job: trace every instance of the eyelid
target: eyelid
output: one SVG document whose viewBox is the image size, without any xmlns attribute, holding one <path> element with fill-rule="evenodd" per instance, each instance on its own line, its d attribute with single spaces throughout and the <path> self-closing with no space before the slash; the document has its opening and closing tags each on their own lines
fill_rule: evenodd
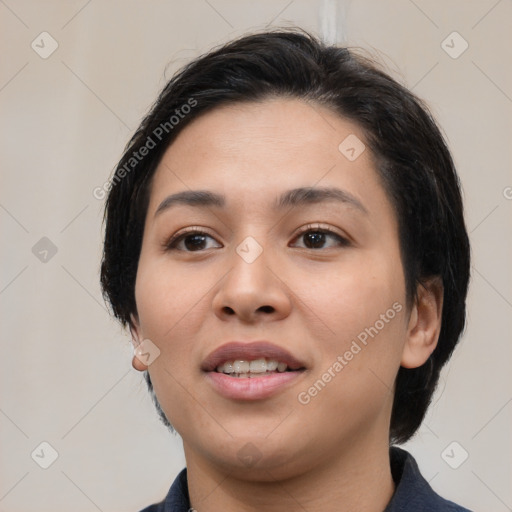
<svg viewBox="0 0 512 512">
<path fill-rule="evenodd" d="M 204 234 L 209 236 L 215 240 L 215 236 L 206 228 L 201 227 L 197 226 L 193 226 L 191 227 L 184 228 L 171 236 L 172 237 L 167 238 L 163 245 L 165 249 L 169 249 L 171 245 L 181 240 L 180 238 L 196 234 Z"/>
<path fill-rule="evenodd" d="M 331 226 L 322 224 L 323 223 L 310 223 L 308 224 L 297 229 L 297 230 L 294 236 L 297 236 L 305 232 L 312 230 L 316 230 L 329 232 L 337 235 L 341 237 L 345 236 L 340 233 L 339 233 L 332 228 Z"/>
<path fill-rule="evenodd" d="M 294 241 L 305 233 L 309 231 L 319 231 L 332 236 L 339 237 L 343 245 L 350 245 L 352 242 L 351 238 L 347 235 L 341 233 L 336 230 L 330 226 L 319 223 L 311 223 L 298 229 L 293 238 Z"/>
</svg>

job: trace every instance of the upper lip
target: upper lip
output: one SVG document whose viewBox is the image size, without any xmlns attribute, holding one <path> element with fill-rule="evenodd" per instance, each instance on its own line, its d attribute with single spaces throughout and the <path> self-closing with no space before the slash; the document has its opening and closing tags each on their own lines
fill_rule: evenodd
<svg viewBox="0 0 512 512">
<path fill-rule="evenodd" d="M 204 371 L 214 371 L 219 365 L 228 361 L 243 360 L 252 360 L 260 358 L 270 359 L 285 363 L 292 370 L 297 370 L 305 367 L 304 363 L 293 356 L 286 350 L 268 341 L 259 341 L 247 342 L 231 341 L 219 347 L 210 353 L 202 363 L 201 368 Z"/>
</svg>

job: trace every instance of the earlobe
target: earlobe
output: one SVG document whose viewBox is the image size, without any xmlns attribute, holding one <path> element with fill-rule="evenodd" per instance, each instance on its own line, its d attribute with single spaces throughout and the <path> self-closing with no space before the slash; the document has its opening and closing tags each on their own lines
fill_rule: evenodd
<svg viewBox="0 0 512 512">
<path fill-rule="evenodd" d="M 137 356 L 135 351 L 140 344 L 140 336 L 139 334 L 140 328 L 138 320 L 132 313 L 130 316 L 131 321 L 130 324 L 130 331 L 132 339 L 132 343 L 134 351 L 134 354 L 132 360 L 132 366 L 135 370 L 142 371 L 146 371 L 148 368 Z"/>
<path fill-rule="evenodd" d="M 418 285 L 417 292 L 417 296 L 412 309 L 407 330 L 406 340 L 402 355 L 401 366 L 407 368 L 416 368 L 424 364 L 435 349 L 437 345 L 441 328 L 443 304 L 443 294 L 444 290 L 441 278 L 439 276 L 435 276 Z"/>
<path fill-rule="evenodd" d="M 141 371 L 146 371 L 148 368 L 148 366 L 141 362 L 141 361 L 138 357 L 134 355 L 132 359 L 132 366 L 134 369 L 143 372 Z"/>
</svg>

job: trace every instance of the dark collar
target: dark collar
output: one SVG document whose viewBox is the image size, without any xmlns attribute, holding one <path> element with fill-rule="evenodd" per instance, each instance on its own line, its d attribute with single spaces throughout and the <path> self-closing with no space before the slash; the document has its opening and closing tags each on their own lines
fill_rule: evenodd
<svg viewBox="0 0 512 512">
<path fill-rule="evenodd" d="M 469 510 L 444 499 L 434 492 L 427 481 L 423 477 L 420 472 L 417 463 L 411 454 L 404 450 L 397 447 L 390 447 L 390 460 L 392 476 L 396 487 L 395 492 L 390 502 L 383 512 L 404 512 L 408 511 L 421 512 L 470 512 Z"/>
<path fill-rule="evenodd" d="M 395 492 L 391 500 L 383 512 L 471 512 L 466 509 L 442 498 L 436 494 L 420 473 L 415 459 L 406 451 L 397 447 L 390 447 L 390 460 L 392 476 L 396 486 Z M 185 467 L 178 475 L 174 481 L 164 501 L 146 508 L 142 512 L 188 512 L 190 508 L 187 481 L 187 471 Z"/>
</svg>

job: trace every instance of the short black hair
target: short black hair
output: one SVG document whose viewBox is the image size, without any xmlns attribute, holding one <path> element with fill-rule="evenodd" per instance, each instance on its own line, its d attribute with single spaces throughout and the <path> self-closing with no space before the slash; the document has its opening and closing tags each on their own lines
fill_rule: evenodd
<svg viewBox="0 0 512 512">
<path fill-rule="evenodd" d="M 441 329 L 437 346 L 426 363 L 415 369 L 400 368 L 397 375 L 390 427 L 390 443 L 403 443 L 412 437 L 422 422 L 438 382 L 441 369 L 451 355 L 465 326 L 467 289 L 470 275 L 470 246 L 464 219 L 460 183 L 447 145 L 428 107 L 410 91 L 391 77 L 372 60 L 353 48 L 328 45 L 302 29 L 292 28 L 250 34 L 213 49 L 182 68 L 167 84 L 127 145 L 112 177 L 105 208 L 105 233 L 101 275 L 102 290 L 115 315 L 124 326 L 131 325 L 130 314 L 136 314 L 135 283 L 152 178 L 163 154 L 182 129 L 199 116 L 222 105 L 260 101 L 274 97 L 295 98 L 326 107 L 361 128 L 387 194 L 396 211 L 408 306 L 415 299 L 417 286 L 429 277 L 438 276 L 442 279 L 444 293 Z M 170 426 L 155 397 L 147 371 L 146 380 L 163 421 Z"/>
</svg>

